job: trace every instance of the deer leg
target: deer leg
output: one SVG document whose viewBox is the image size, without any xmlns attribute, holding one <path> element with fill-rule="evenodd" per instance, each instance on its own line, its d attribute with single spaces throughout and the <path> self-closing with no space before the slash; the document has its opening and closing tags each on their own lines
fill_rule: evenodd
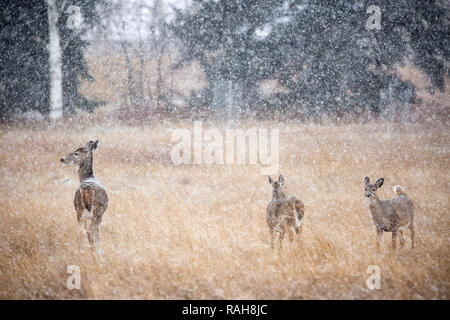
<svg viewBox="0 0 450 320">
<path fill-rule="evenodd" d="M 285 233 L 284 229 L 281 233 L 280 231 L 279 240 L 279 247 L 281 250 L 282 246 L 282 241 L 284 237 Z"/>
<path fill-rule="evenodd" d="M 79 246 L 80 252 L 83 248 L 84 244 L 86 240 L 86 219 L 87 217 L 83 199 L 82 198 L 80 190 L 78 190 L 75 194 L 74 203 L 77 214 L 77 218 L 79 227 L 80 238 L 79 239 Z"/>
<path fill-rule="evenodd" d="M 270 229 L 270 236 L 271 248 L 274 249 L 275 237 L 275 231 L 272 229 Z"/>
<path fill-rule="evenodd" d="M 399 229 L 399 234 L 400 244 L 401 248 L 403 248 L 405 244 L 405 240 L 403 234 L 403 230 L 401 229 Z"/>
<path fill-rule="evenodd" d="M 376 248 L 377 252 L 380 252 L 381 250 L 381 244 L 383 239 L 382 234 L 383 236 L 383 231 L 381 229 L 377 229 L 377 233 Z"/>
<path fill-rule="evenodd" d="M 302 234 L 302 223 L 300 226 L 295 229 L 295 232 L 297 236 L 297 239 L 298 237 L 299 239 Z"/>
<path fill-rule="evenodd" d="M 80 236 L 79 243 L 79 249 L 82 250 L 85 242 L 86 240 L 86 216 L 84 210 L 77 210 L 77 214 L 79 229 Z"/>
<path fill-rule="evenodd" d="M 96 254 L 101 257 L 102 257 L 102 252 L 99 241 L 99 225 L 101 221 L 101 217 L 100 219 L 96 219 L 94 218 L 91 223 L 88 230 L 88 239 L 90 244 L 91 250 L 94 254 Z"/>
<path fill-rule="evenodd" d="M 411 230 L 411 234 L 412 248 L 416 247 L 415 246 L 414 239 L 415 234 L 414 229 L 414 227 L 412 223 L 409 226 L 410 232 Z"/>
<path fill-rule="evenodd" d="M 395 250 L 396 248 L 397 231 L 398 230 L 393 230 L 392 233 L 392 249 Z"/>
<path fill-rule="evenodd" d="M 289 241 L 290 239 L 291 245 L 293 243 L 296 232 L 294 227 L 292 227 L 288 229 L 289 237 Z"/>
</svg>

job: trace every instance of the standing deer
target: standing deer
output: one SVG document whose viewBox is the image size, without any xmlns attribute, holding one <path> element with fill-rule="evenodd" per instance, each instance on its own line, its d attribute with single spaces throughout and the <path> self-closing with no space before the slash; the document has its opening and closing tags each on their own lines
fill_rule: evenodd
<svg viewBox="0 0 450 320">
<path fill-rule="evenodd" d="M 282 241 L 286 232 L 290 233 L 289 234 L 290 241 L 293 242 L 295 234 L 299 235 L 302 231 L 302 225 L 304 214 L 304 206 L 303 202 L 287 194 L 287 189 L 284 182 L 284 178 L 281 174 L 277 181 L 273 181 L 269 175 L 268 178 L 270 185 L 271 183 L 273 189 L 272 194 L 272 200 L 270 201 L 266 210 L 266 218 L 269 228 L 271 239 L 271 245 L 274 249 L 275 232 L 279 232 L 279 247 L 282 248 Z"/>
<path fill-rule="evenodd" d="M 90 245 L 91 250 L 101 257 L 102 255 L 99 240 L 99 226 L 101 222 L 103 214 L 107 207 L 108 203 L 108 199 L 107 194 L 100 181 L 95 178 L 93 174 L 93 150 L 97 149 L 98 140 L 94 141 L 89 141 L 85 147 L 81 147 L 60 159 L 61 162 L 69 164 L 75 164 L 79 166 L 78 173 L 80 184 L 76 190 L 74 200 L 75 209 L 77 213 L 77 217 L 80 229 L 80 249 L 82 249 L 85 239 L 86 231 Z M 87 230 L 87 220 L 92 220 Z"/>
<path fill-rule="evenodd" d="M 399 185 L 393 188 L 397 196 L 394 198 L 381 201 L 377 195 L 377 189 L 383 185 L 385 179 L 381 178 L 374 183 L 376 184 L 371 184 L 369 177 L 364 177 L 365 195 L 369 202 L 369 207 L 375 224 L 377 235 L 377 249 L 379 252 L 382 239 L 383 232 L 392 232 L 392 247 L 395 251 L 397 234 L 399 232 L 401 248 L 405 243 L 403 235 L 403 231 L 406 226 L 411 230 L 411 236 L 412 248 L 414 248 L 414 228 L 413 224 L 414 212 L 414 207 L 412 201 Z"/>
</svg>

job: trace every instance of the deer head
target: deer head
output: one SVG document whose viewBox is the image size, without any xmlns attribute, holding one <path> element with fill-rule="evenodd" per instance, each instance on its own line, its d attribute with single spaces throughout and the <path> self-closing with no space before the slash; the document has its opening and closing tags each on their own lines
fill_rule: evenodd
<svg viewBox="0 0 450 320">
<path fill-rule="evenodd" d="M 371 200 L 374 199 L 378 199 L 377 193 L 377 189 L 381 187 L 382 186 L 384 182 L 384 178 L 381 178 L 377 180 L 374 184 L 371 184 L 370 181 L 369 177 L 365 177 L 364 179 L 365 189 L 365 196 Z"/>
<path fill-rule="evenodd" d="M 272 194 L 274 198 L 279 198 L 285 196 L 287 193 L 287 189 L 285 185 L 284 178 L 282 175 L 280 175 L 277 181 L 272 180 L 272 179 L 269 175 L 268 178 L 269 182 L 272 186 L 273 190 Z"/>
<path fill-rule="evenodd" d="M 97 148 L 98 140 L 94 141 L 89 141 L 85 147 L 81 147 L 77 149 L 73 152 L 67 155 L 60 159 L 61 162 L 68 164 L 77 164 L 79 165 L 87 160 L 87 159 L 91 154 L 92 150 L 93 150 Z"/>
<path fill-rule="evenodd" d="M 61 162 L 68 164 L 75 164 L 79 166 L 78 172 L 80 180 L 80 182 L 89 177 L 93 177 L 92 163 L 93 163 L 92 151 L 96 149 L 98 144 L 98 140 L 93 141 L 89 141 L 85 147 L 81 147 L 77 149 L 73 152 L 67 155 L 60 159 Z"/>
</svg>

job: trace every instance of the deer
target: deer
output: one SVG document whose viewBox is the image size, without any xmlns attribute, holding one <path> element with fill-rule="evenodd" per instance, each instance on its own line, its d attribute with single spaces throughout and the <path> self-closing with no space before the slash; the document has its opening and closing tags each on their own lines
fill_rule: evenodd
<svg viewBox="0 0 450 320">
<path fill-rule="evenodd" d="M 106 192 L 100 181 L 95 178 L 93 172 L 93 150 L 97 149 L 98 140 L 87 142 L 86 147 L 81 147 L 60 159 L 61 163 L 78 165 L 78 173 L 80 184 L 75 191 L 74 204 L 77 214 L 77 218 L 80 229 L 80 250 L 82 250 L 86 239 L 86 232 L 88 237 L 89 242 L 92 254 L 102 257 L 102 253 L 99 241 L 99 226 L 102 220 L 103 215 L 108 205 L 108 197 Z M 87 229 L 87 220 L 92 221 Z"/>
<path fill-rule="evenodd" d="M 401 248 L 403 248 L 405 244 L 405 240 L 403 236 L 403 232 L 406 227 L 410 229 L 411 247 L 414 248 L 414 227 L 413 223 L 414 213 L 414 206 L 412 201 L 409 197 L 403 190 L 402 186 L 395 186 L 393 189 L 396 195 L 394 198 L 384 200 L 380 200 L 377 194 L 377 190 L 384 184 L 384 178 L 380 178 L 372 185 L 368 176 L 364 178 L 365 192 L 365 196 L 369 203 L 369 207 L 376 229 L 377 237 L 376 248 L 378 252 L 383 239 L 383 232 L 392 232 L 392 249 L 396 250 L 396 244 L 397 234 L 399 234 Z"/>
<path fill-rule="evenodd" d="M 271 240 L 271 247 L 274 248 L 275 237 L 277 231 L 279 234 L 279 248 L 282 249 L 282 243 L 285 233 L 288 232 L 290 241 L 292 244 L 295 235 L 300 236 L 302 232 L 302 225 L 304 214 L 304 205 L 302 201 L 288 194 L 287 188 L 285 184 L 284 178 L 281 174 L 276 182 L 268 175 L 268 180 L 272 187 L 272 200 L 270 201 L 266 210 L 266 219 L 269 229 Z"/>
</svg>

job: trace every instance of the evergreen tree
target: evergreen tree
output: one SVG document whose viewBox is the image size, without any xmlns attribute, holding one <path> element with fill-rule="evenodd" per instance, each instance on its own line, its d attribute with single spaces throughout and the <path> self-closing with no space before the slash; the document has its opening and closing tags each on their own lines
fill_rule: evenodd
<svg viewBox="0 0 450 320">
<path fill-rule="evenodd" d="M 205 71 L 210 91 L 212 82 L 218 74 L 245 81 L 244 96 L 256 106 L 261 106 L 261 101 L 252 94 L 260 80 L 274 78 L 286 89 L 277 95 L 273 108 L 281 108 L 300 105 L 308 108 L 312 114 L 325 111 L 358 113 L 367 108 L 378 113 L 388 105 L 404 105 L 415 102 L 415 92 L 412 84 L 401 80 L 395 73 L 395 66 L 408 60 L 429 76 L 433 88 L 444 89 L 444 77 L 449 74 L 448 66 L 450 45 L 449 40 L 448 8 L 443 1 L 386 0 L 377 2 L 381 12 L 380 29 L 366 30 L 366 23 L 370 15 L 366 10 L 373 2 L 358 0 L 344 1 L 314 0 L 260 1 L 244 0 L 209 1 L 196 0 L 192 9 L 186 12 L 178 11 L 172 27 L 176 36 L 181 40 L 185 61 L 198 60 Z M 266 30 L 267 36 L 258 36 L 258 30 Z"/>
<path fill-rule="evenodd" d="M 3 3 L 0 15 L 0 45 L 2 52 L 0 59 L 0 117 L 4 120 L 10 119 L 12 115 L 20 111 L 36 110 L 45 114 L 50 113 L 50 82 L 48 45 L 49 41 L 48 8 L 46 0 L 10 0 Z M 98 22 L 99 17 L 97 7 L 106 5 L 103 1 L 83 0 L 63 1 L 57 0 L 59 13 L 58 26 L 62 51 L 62 85 L 64 113 L 68 114 L 73 113 L 75 107 L 91 111 L 98 103 L 89 100 L 79 93 L 80 79 L 92 79 L 89 74 L 83 54 L 83 50 L 88 44 L 81 38 L 86 29 L 72 28 L 68 20 L 73 12 L 68 10 L 70 5 L 78 6 L 83 17 L 83 25 L 88 28 Z"/>
<path fill-rule="evenodd" d="M 449 46 L 448 39 L 449 27 L 442 4 L 436 1 L 427 3 L 404 0 L 400 1 L 380 1 L 381 21 L 380 29 L 366 30 L 366 22 L 369 16 L 365 11 L 372 3 L 368 1 L 349 1 L 343 2 L 294 0 L 289 3 L 289 21 L 276 27 L 268 40 L 272 42 L 272 47 L 277 49 L 272 62 L 276 64 L 280 71 L 279 79 L 281 84 L 288 88 L 288 92 L 279 95 L 279 101 L 284 104 L 297 103 L 307 106 L 311 111 L 321 111 L 325 110 L 358 112 L 367 107 L 378 113 L 389 104 L 406 104 L 415 102 L 414 88 L 411 83 L 400 80 L 395 74 L 395 66 L 408 60 L 429 76 L 433 85 L 443 90 L 444 75 L 448 74 Z"/>
<path fill-rule="evenodd" d="M 255 106 L 261 100 L 258 91 L 258 81 L 267 78 L 267 69 L 271 68 L 262 61 L 260 53 L 264 50 L 262 41 L 255 37 L 256 30 L 275 18 L 276 14 L 273 10 L 279 2 L 274 0 L 256 1 L 224 0 L 220 1 L 193 0 L 193 10 L 184 11 L 176 10 L 176 18 L 171 26 L 173 33 L 181 40 L 183 53 L 183 62 L 189 62 L 197 59 L 204 71 L 209 85 L 207 91 L 211 92 L 213 82 L 219 78 L 242 82 L 244 93 L 243 98 L 244 106 Z M 211 103 L 210 98 L 202 102 Z"/>
</svg>

